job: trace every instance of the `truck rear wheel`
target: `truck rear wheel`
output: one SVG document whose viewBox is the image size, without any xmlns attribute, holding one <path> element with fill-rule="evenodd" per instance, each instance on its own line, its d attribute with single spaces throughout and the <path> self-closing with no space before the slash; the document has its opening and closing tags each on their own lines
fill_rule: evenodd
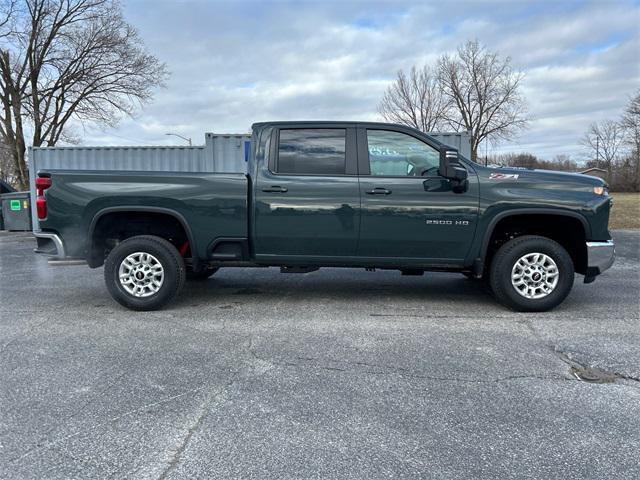
<svg viewBox="0 0 640 480">
<path fill-rule="evenodd" d="M 111 295 L 118 303 L 132 310 L 146 311 L 159 309 L 174 299 L 184 286 L 186 275 L 184 261 L 175 247 L 165 239 L 154 236 L 147 235 L 128 238 L 117 245 L 109 254 L 106 260 L 104 273 L 106 285 Z"/>
<path fill-rule="evenodd" d="M 574 277 L 574 268 L 572 260 L 567 251 L 558 243 L 548 238 L 530 235 L 513 239 L 503 245 L 494 256 L 490 268 L 490 283 L 492 291 L 499 302 L 517 311 L 528 312 L 547 311 L 559 305 L 569 294 L 573 285 Z"/>
</svg>

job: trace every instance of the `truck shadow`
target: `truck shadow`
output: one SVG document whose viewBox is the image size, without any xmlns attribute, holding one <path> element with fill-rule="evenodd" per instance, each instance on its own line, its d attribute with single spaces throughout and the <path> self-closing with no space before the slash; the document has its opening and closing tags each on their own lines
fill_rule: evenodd
<svg viewBox="0 0 640 480">
<path fill-rule="evenodd" d="M 274 269 L 261 269 L 259 273 L 251 273 L 243 277 L 236 268 L 232 272 L 220 272 L 208 280 L 201 282 L 188 282 L 179 299 L 180 304 L 199 303 L 214 303 L 218 301 L 236 301 L 244 303 L 265 302 L 280 300 L 285 297 L 292 300 L 316 302 L 323 301 L 384 301 L 395 303 L 406 301 L 415 302 L 445 302 L 471 300 L 473 304 L 494 304 L 489 291 L 481 281 L 470 280 L 459 274 L 427 273 L 423 276 L 401 276 L 398 271 L 370 273 L 347 269 L 328 269 L 306 274 L 281 274 Z"/>
</svg>

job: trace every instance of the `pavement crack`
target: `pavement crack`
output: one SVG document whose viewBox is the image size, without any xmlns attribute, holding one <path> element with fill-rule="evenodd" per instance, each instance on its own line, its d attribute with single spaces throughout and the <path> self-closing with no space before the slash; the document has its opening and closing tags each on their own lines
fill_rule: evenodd
<svg viewBox="0 0 640 480">
<path fill-rule="evenodd" d="M 379 372 L 365 371 L 364 374 L 383 375 L 397 375 L 401 377 L 435 381 L 480 384 L 492 384 L 518 380 L 524 380 L 529 379 L 533 380 L 554 381 L 575 381 L 574 379 L 559 375 L 526 374 L 484 379 L 482 378 L 470 378 L 450 376 L 442 376 L 424 375 L 408 372 L 396 372 L 392 371 L 386 372 Z"/>
<path fill-rule="evenodd" d="M 258 356 L 255 351 L 253 345 L 253 336 L 249 336 L 248 340 L 247 349 L 247 350 L 254 359 L 259 360 L 264 360 Z"/>
<path fill-rule="evenodd" d="M 578 381 L 587 383 L 606 384 L 615 383 L 617 379 L 635 382 L 640 382 L 640 378 L 630 375 L 624 374 L 614 370 L 598 367 L 580 362 L 571 357 L 570 353 L 547 342 L 534 327 L 531 320 L 527 319 L 517 321 L 526 327 L 538 341 L 562 362 L 567 365 L 572 376 Z"/>
<path fill-rule="evenodd" d="M 600 367 L 590 364 L 579 362 L 570 356 L 570 354 L 562 350 L 556 348 L 554 350 L 557 354 L 570 368 L 572 375 L 582 382 L 603 384 L 610 383 L 614 383 L 618 380 L 624 380 L 632 382 L 640 383 L 640 378 L 626 374 L 607 368 Z"/>
<path fill-rule="evenodd" d="M 471 378 L 448 376 L 425 375 L 411 371 L 407 368 L 390 365 L 371 363 L 360 361 L 349 361 L 330 359 L 323 359 L 305 356 L 296 356 L 296 362 L 268 360 L 257 355 L 253 349 L 251 339 L 247 347 L 255 359 L 285 368 L 315 368 L 326 371 L 339 373 L 371 375 L 396 375 L 400 377 L 438 381 L 483 384 L 492 384 L 517 380 L 528 379 L 551 381 L 577 381 L 573 377 L 558 375 L 548 375 L 536 373 L 528 373 L 495 378 Z"/>
<path fill-rule="evenodd" d="M 205 386 L 193 389 L 175 395 L 156 402 L 149 403 L 135 409 L 128 411 L 116 416 L 112 417 L 105 421 L 97 424 L 92 427 L 92 429 L 98 428 L 111 423 L 112 424 L 123 418 L 142 411 L 147 411 L 158 406 L 166 404 L 188 395 L 205 389 Z M 20 460 L 41 449 L 49 447 L 75 437 L 90 435 L 92 432 L 78 431 L 60 438 L 59 438 L 54 441 L 48 441 L 46 440 L 37 442 L 33 447 L 28 449 L 20 456 L 9 459 L 10 462 L 14 462 Z M 76 414 L 80 412 L 77 410 Z M 51 433 L 53 429 L 48 432 Z"/>
<path fill-rule="evenodd" d="M 182 439 L 171 456 L 168 464 L 157 479 L 161 480 L 166 480 L 169 476 L 177 467 L 181 460 L 182 455 L 191 441 L 194 435 L 201 427 L 204 421 L 220 398 L 220 396 L 228 390 L 237 380 L 238 374 L 221 388 L 212 393 L 202 404 L 201 410 L 196 418 L 189 427 L 186 434 Z"/>
<path fill-rule="evenodd" d="M 100 398 L 109 390 L 122 378 L 127 374 L 125 372 L 118 375 L 109 381 L 107 385 L 91 397 L 91 398 L 75 409 L 68 415 L 62 419 L 54 426 L 45 432 L 42 439 L 38 440 L 35 445 L 25 451 L 21 456 L 11 459 L 11 461 L 19 460 L 27 456 L 33 452 L 39 450 L 44 447 L 56 443 L 49 440 L 50 436 L 63 425 L 70 420 L 74 418 L 85 410 L 90 405 Z"/>
<path fill-rule="evenodd" d="M 159 401 L 147 404 L 132 410 L 130 410 L 119 415 L 109 419 L 109 423 L 113 423 L 125 417 L 139 412 L 148 410 L 158 406 L 166 404 L 190 394 L 196 393 L 205 389 L 207 387 L 199 387 L 197 388 L 188 390 L 188 391 L 177 394 Z"/>
</svg>

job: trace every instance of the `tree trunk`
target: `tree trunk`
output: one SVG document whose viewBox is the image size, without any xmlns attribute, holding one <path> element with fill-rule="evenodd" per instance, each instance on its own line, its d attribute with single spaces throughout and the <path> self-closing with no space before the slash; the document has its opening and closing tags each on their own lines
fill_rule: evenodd
<svg viewBox="0 0 640 480">
<path fill-rule="evenodd" d="M 634 172 L 633 191 L 637 192 L 640 191 L 640 145 L 636 144 L 635 152 L 632 152 L 632 159 L 635 164 L 634 167 Z"/>
<path fill-rule="evenodd" d="M 14 166 L 15 175 L 16 175 L 15 185 L 18 191 L 24 191 L 29 190 L 29 181 L 27 169 L 26 170 L 25 152 L 24 143 L 21 148 L 17 145 L 12 145 L 12 155 Z"/>
<path fill-rule="evenodd" d="M 21 191 L 29 189 L 29 178 L 26 163 L 26 145 L 24 136 L 24 132 L 22 120 L 22 110 L 19 96 L 15 90 L 12 93 L 12 109 L 14 118 L 15 128 L 13 145 L 12 145 L 17 188 Z"/>
<path fill-rule="evenodd" d="M 29 176 L 28 169 L 26 163 L 26 147 L 23 141 L 18 143 L 16 147 L 16 160 L 17 186 L 19 191 L 25 191 L 30 189 L 29 180 Z"/>
<path fill-rule="evenodd" d="M 477 162 L 477 157 L 478 145 L 474 138 L 472 136 L 471 143 L 471 160 L 475 162 Z"/>
</svg>

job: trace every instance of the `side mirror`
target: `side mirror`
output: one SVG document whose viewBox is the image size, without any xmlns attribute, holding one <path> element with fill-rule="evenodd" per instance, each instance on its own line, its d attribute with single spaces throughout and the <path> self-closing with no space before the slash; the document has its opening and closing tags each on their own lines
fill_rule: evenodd
<svg viewBox="0 0 640 480">
<path fill-rule="evenodd" d="M 467 188 L 468 182 L 467 178 L 468 174 L 466 169 L 462 167 L 458 160 L 458 151 L 454 148 L 443 145 L 440 150 L 440 157 L 439 174 L 444 177 L 452 181 L 455 192 L 464 192 Z"/>
<path fill-rule="evenodd" d="M 439 168 L 439 174 L 444 177 L 450 179 L 455 179 L 455 167 L 459 167 L 458 158 L 458 151 L 454 148 L 443 145 L 440 149 Z"/>
</svg>

